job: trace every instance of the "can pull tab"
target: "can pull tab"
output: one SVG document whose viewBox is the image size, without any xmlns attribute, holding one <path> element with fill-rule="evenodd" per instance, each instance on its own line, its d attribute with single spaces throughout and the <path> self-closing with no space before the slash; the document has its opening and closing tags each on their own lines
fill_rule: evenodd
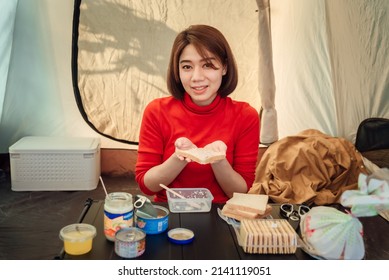
<svg viewBox="0 0 389 280">
<path fill-rule="evenodd" d="M 147 197 L 140 195 L 135 196 L 137 197 L 136 201 L 134 203 L 134 207 L 139 211 L 148 216 L 155 218 L 158 216 L 158 212 L 157 211 L 153 205 Z"/>
<path fill-rule="evenodd" d="M 143 207 L 143 206 L 148 199 L 149 198 L 144 197 L 146 196 L 137 195 L 137 199 L 138 198 L 134 203 L 134 207 L 138 209 L 142 207 Z"/>
</svg>

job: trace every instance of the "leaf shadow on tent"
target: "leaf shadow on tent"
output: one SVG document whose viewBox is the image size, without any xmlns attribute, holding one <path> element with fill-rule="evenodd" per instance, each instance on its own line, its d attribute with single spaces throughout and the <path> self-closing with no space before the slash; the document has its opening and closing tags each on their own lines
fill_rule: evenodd
<svg viewBox="0 0 389 280">
<path fill-rule="evenodd" d="M 168 94 L 167 90 L 156 85 L 153 79 L 161 79 L 166 80 L 166 72 L 172 43 L 177 33 L 162 22 L 152 18 L 145 4 L 144 10 L 140 12 L 124 5 L 125 1 L 116 3 L 105 1 L 77 0 L 75 4 L 73 26 L 73 53 L 72 60 L 73 82 L 77 103 L 81 113 L 88 124 L 97 132 L 109 138 L 125 143 L 136 144 L 138 137 L 138 127 L 145 104 L 151 99 Z M 162 8 L 152 12 L 163 14 L 158 16 L 163 17 L 164 12 Z"/>
</svg>

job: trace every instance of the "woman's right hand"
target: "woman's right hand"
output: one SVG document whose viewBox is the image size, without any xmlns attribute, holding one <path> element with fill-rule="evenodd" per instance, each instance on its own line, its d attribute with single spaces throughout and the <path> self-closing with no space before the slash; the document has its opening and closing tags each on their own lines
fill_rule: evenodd
<svg viewBox="0 0 389 280">
<path fill-rule="evenodd" d="M 179 137 L 175 142 L 175 147 L 177 151 L 177 149 L 184 150 L 185 150 L 197 148 L 197 146 L 191 142 L 188 138 L 184 137 Z M 192 161 L 188 158 L 186 158 L 177 154 L 176 154 L 179 159 L 182 160 L 187 160 L 185 161 L 190 162 Z"/>
</svg>

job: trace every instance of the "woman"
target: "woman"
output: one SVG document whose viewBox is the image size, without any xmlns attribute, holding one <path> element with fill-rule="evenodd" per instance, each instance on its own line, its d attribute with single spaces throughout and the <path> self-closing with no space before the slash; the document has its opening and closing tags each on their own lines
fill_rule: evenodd
<svg viewBox="0 0 389 280">
<path fill-rule="evenodd" d="M 228 97 L 236 88 L 238 81 L 237 67 L 230 47 L 224 36 L 216 29 L 210 26 L 202 25 L 193 25 L 178 34 L 173 44 L 167 76 L 167 87 L 172 96 L 161 98 L 151 101 L 145 109 L 141 126 L 136 171 L 136 179 L 142 191 L 148 195 L 155 195 L 155 201 L 166 201 L 166 192 L 158 185 L 163 184 L 173 188 L 208 188 L 213 195 L 215 203 L 223 203 L 231 197 L 235 191 L 243 193 L 248 191 L 254 180 L 259 141 L 259 119 L 258 112 L 247 103 L 235 101 Z M 189 159 L 176 155 L 175 149 L 185 150 L 197 147 L 204 147 L 226 153 L 226 158 L 204 165 L 193 162 Z"/>
</svg>

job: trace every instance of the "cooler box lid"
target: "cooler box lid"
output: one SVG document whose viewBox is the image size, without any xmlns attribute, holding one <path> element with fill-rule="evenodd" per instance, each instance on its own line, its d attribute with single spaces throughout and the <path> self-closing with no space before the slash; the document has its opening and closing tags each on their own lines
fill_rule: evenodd
<svg viewBox="0 0 389 280">
<path fill-rule="evenodd" d="M 99 138 L 77 137 L 48 137 L 30 136 L 22 138 L 17 142 L 9 147 L 9 153 L 21 153 L 52 152 L 88 152 L 95 151 L 99 146 L 100 142 Z"/>
</svg>

